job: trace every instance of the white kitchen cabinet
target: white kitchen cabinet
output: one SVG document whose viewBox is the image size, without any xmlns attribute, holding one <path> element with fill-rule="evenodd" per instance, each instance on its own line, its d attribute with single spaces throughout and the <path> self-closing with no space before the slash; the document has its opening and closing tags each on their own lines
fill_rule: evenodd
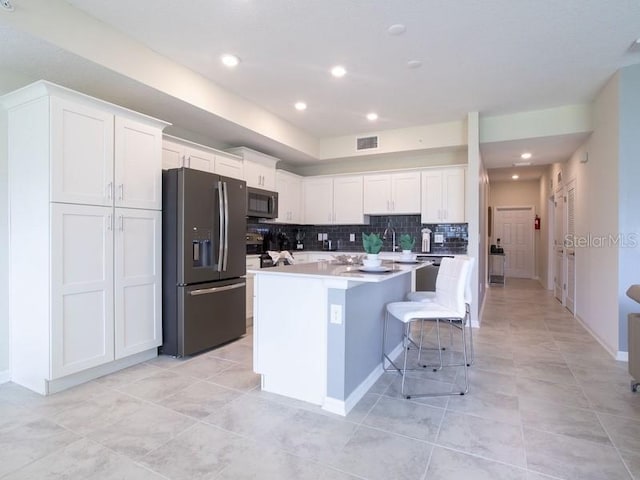
<svg viewBox="0 0 640 480">
<path fill-rule="evenodd" d="M 185 167 L 203 171 L 210 172 L 229 177 L 244 180 L 244 171 L 242 158 L 237 156 L 186 140 L 171 136 L 165 134 L 162 144 L 162 168 L 165 169 Z"/>
<path fill-rule="evenodd" d="M 301 223 L 301 205 L 302 177 L 282 170 L 276 170 L 276 190 L 278 193 L 278 218 L 274 221 L 277 223 Z"/>
<path fill-rule="evenodd" d="M 113 256 L 113 210 L 108 207 L 52 203 L 51 208 L 51 364 L 51 379 L 57 379 L 114 360 L 114 324 L 113 319 L 114 297 Z"/>
<path fill-rule="evenodd" d="M 51 110 L 51 201 L 70 203 L 78 203 L 94 205 L 111 205 L 113 201 L 114 177 L 114 117 L 113 113 L 88 105 L 62 98 L 53 97 L 50 102 Z"/>
<path fill-rule="evenodd" d="M 162 143 L 162 147 L 163 169 L 176 168 L 185 167 L 208 172 L 214 172 L 215 168 L 215 154 L 210 150 L 205 147 L 200 147 L 185 141 L 182 143 L 169 140 L 165 138 Z"/>
<path fill-rule="evenodd" d="M 364 175 L 364 188 L 363 192 L 364 204 L 363 208 L 365 214 L 413 214 L 420 213 L 421 207 L 421 193 L 420 172 L 415 171 L 397 172 L 386 174 Z"/>
<path fill-rule="evenodd" d="M 115 120 L 114 151 L 114 166 L 115 206 L 133 208 L 162 210 L 162 178 L 160 174 L 161 170 L 162 142 L 162 131 L 154 125 L 149 125 L 144 122 L 116 116 Z"/>
<path fill-rule="evenodd" d="M 160 280 L 161 244 L 161 133 L 165 123 L 44 81 L 40 81 L 0 98 L 7 111 L 11 232 L 10 264 L 11 380 L 42 394 L 52 393 L 154 357 L 161 342 Z"/>
<path fill-rule="evenodd" d="M 162 284 L 161 279 L 161 212 L 152 210 L 130 209 L 116 208 L 114 216 L 114 251 L 115 319 L 114 342 L 116 359 L 135 354 L 158 346 L 162 343 L 161 288 Z"/>
<path fill-rule="evenodd" d="M 465 223 L 465 167 L 451 167 L 449 168 L 436 168 L 422 171 L 422 198 L 421 223 Z"/>
<path fill-rule="evenodd" d="M 255 274 L 251 273 L 246 273 L 246 312 L 247 326 L 253 325 L 253 306 L 254 288 L 254 284 Z M 246 261 L 246 266 L 247 270 L 252 269 L 256 269 L 260 268 L 260 260 L 258 256 L 247 256 Z"/>
<path fill-rule="evenodd" d="M 237 179 L 244 180 L 244 168 L 242 160 L 238 157 L 217 152 L 215 156 L 215 163 L 214 172 L 220 175 Z"/>
<path fill-rule="evenodd" d="M 325 224 L 361 224 L 368 223 L 363 211 L 363 183 L 361 174 L 352 176 L 320 177 L 308 177 L 303 179 L 303 191 L 304 223 L 320 225 Z"/>
<path fill-rule="evenodd" d="M 273 191 L 276 191 L 276 165 L 279 159 L 257 151 L 244 147 L 236 147 L 227 151 L 243 158 L 244 170 L 244 178 L 247 182 L 247 186 L 257 188 Z"/>
</svg>

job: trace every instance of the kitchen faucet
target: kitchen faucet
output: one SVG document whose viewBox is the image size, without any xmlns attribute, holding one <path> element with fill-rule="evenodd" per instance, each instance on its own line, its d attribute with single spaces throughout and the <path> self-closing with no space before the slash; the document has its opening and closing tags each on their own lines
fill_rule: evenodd
<svg viewBox="0 0 640 480">
<path fill-rule="evenodd" d="M 388 233 L 391 232 L 392 236 L 392 252 L 396 252 L 396 231 L 391 226 L 389 221 L 386 228 L 383 233 L 383 240 L 386 240 L 387 238 Z"/>
</svg>

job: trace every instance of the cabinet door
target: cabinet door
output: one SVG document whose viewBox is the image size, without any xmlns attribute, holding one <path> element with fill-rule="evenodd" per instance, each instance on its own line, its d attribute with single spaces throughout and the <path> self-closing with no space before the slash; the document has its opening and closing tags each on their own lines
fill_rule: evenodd
<svg viewBox="0 0 640 480">
<path fill-rule="evenodd" d="M 391 176 L 387 174 L 382 174 L 378 175 L 364 175 L 363 200 L 363 208 L 365 214 L 388 214 L 391 210 L 391 193 L 392 191 Z"/>
<path fill-rule="evenodd" d="M 391 188 L 392 192 L 391 209 L 393 214 L 416 214 L 421 212 L 421 181 L 420 172 L 407 172 L 405 173 L 396 173 L 391 175 Z"/>
<path fill-rule="evenodd" d="M 334 212 L 333 223 L 340 224 L 360 224 L 364 223 L 363 205 L 363 176 L 347 176 L 345 177 L 336 177 L 334 180 L 334 194 L 333 198 Z"/>
<path fill-rule="evenodd" d="M 51 102 L 51 200 L 57 202 L 110 206 L 113 201 L 113 155 L 114 121 L 113 115 L 88 106 L 52 97 Z"/>
<path fill-rule="evenodd" d="M 423 171 L 421 175 L 422 190 L 421 195 L 422 196 L 421 203 L 421 223 L 431 223 L 429 224 L 439 223 L 443 220 L 442 215 L 442 174 L 440 170 L 430 170 L 428 171 Z"/>
<path fill-rule="evenodd" d="M 301 180 L 298 176 L 284 172 L 276 171 L 276 190 L 278 193 L 278 217 L 275 223 L 300 223 L 301 219 Z"/>
<path fill-rule="evenodd" d="M 465 222 L 465 168 L 452 168 L 444 170 L 442 174 L 443 204 L 443 220 L 448 223 L 461 223 Z"/>
<path fill-rule="evenodd" d="M 115 206 L 124 207 L 162 210 L 162 137 L 161 130 L 129 119 L 116 117 L 115 122 L 115 184 L 116 188 L 115 201 Z"/>
<path fill-rule="evenodd" d="M 162 146 L 162 169 L 167 170 L 173 168 L 179 168 L 184 166 L 184 147 L 179 144 L 165 140 L 164 139 Z"/>
<path fill-rule="evenodd" d="M 213 173 L 215 169 L 215 155 L 211 152 L 210 152 L 189 147 L 185 147 L 185 152 L 186 166 L 190 168 Z"/>
<path fill-rule="evenodd" d="M 106 363 L 114 359 L 113 340 L 113 223 L 112 208 L 105 207 L 51 203 L 51 306 L 52 310 L 51 331 L 51 379 L 58 378 Z"/>
<path fill-rule="evenodd" d="M 329 224 L 333 223 L 333 178 L 313 178 L 303 180 L 303 196 L 304 218 L 304 223 L 311 224 Z"/>
<path fill-rule="evenodd" d="M 115 359 L 121 358 L 162 345 L 161 314 L 161 212 L 153 210 L 123 209 L 116 208 L 115 214 Z"/>
<path fill-rule="evenodd" d="M 244 162 L 244 168 L 245 178 L 248 186 L 272 191 L 276 189 L 275 168 L 264 165 L 262 163 L 250 161 L 245 159 Z"/>
<path fill-rule="evenodd" d="M 215 159 L 214 172 L 217 174 L 228 177 L 244 180 L 244 173 L 243 162 L 240 160 L 228 157 L 221 155 L 215 155 Z"/>
</svg>

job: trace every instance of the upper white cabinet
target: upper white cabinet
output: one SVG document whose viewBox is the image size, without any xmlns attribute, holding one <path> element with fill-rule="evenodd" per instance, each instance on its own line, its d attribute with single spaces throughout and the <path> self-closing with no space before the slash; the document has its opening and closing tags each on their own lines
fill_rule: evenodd
<svg viewBox="0 0 640 480">
<path fill-rule="evenodd" d="M 108 206 L 113 204 L 114 182 L 114 114 L 90 105 L 86 105 L 60 98 L 51 97 L 51 201 L 70 203 L 77 203 Z"/>
<path fill-rule="evenodd" d="M 132 119 L 115 117 L 115 146 L 114 150 L 115 166 L 114 182 L 115 188 L 115 206 L 133 208 L 162 210 L 162 202 L 161 150 L 162 146 L 162 134 L 161 129 Z"/>
<path fill-rule="evenodd" d="M 244 180 L 244 168 L 243 161 L 239 158 L 233 155 L 228 155 L 223 153 L 217 152 L 215 156 L 215 163 L 214 172 L 223 176 Z"/>
<path fill-rule="evenodd" d="M 242 159 L 236 156 L 178 138 L 165 135 L 162 144 L 162 168 L 165 169 L 184 167 L 214 173 L 233 178 L 244 180 L 243 165 Z"/>
<path fill-rule="evenodd" d="M 409 171 L 384 174 L 364 175 L 364 214 L 416 214 L 421 212 L 421 197 L 420 172 L 416 171 Z"/>
<path fill-rule="evenodd" d="M 249 187 L 253 187 L 263 189 L 274 191 L 276 190 L 276 165 L 279 159 L 245 147 L 236 147 L 227 151 L 243 158 L 244 168 L 244 177 Z"/>
<path fill-rule="evenodd" d="M 448 168 L 436 168 L 422 171 L 422 200 L 421 223 L 465 223 L 465 167 L 450 167 Z"/>
<path fill-rule="evenodd" d="M 278 193 L 278 217 L 276 220 L 277 223 L 301 223 L 302 177 L 282 170 L 276 170 L 276 190 Z"/>
<path fill-rule="evenodd" d="M 304 223 L 309 224 L 361 224 L 368 223 L 363 212 L 363 178 L 360 174 L 352 176 L 320 177 L 309 177 L 303 179 L 303 191 Z"/>
<path fill-rule="evenodd" d="M 11 230 L 10 271 L 11 380 L 44 395 L 156 356 L 161 341 L 161 225 L 162 131 L 166 123 L 43 81 L 40 81 L 0 98 L 7 111 Z"/>
<path fill-rule="evenodd" d="M 162 209 L 161 178 L 158 174 L 161 163 L 161 129 L 129 118 L 119 116 L 89 104 L 58 97 L 51 97 L 51 201 L 69 203 L 156 209 Z"/>
</svg>

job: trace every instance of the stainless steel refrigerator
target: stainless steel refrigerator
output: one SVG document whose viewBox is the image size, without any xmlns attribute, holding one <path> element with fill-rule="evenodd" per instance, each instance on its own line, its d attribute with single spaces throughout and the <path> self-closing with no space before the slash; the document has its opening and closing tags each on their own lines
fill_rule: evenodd
<svg viewBox="0 0 640 480">
<path fill-rule="evenodd" d="M 179 168 L 163 171 L 163 344 L 160 351 L 165 354 L 179 356 L 190 355 L 219 345 L 246 334 L 246 285 L 244 276 L 246 268 L 246 251 L 245 246 L 247 195 L 246 182 L 188 168 Z"/>
</svg>

